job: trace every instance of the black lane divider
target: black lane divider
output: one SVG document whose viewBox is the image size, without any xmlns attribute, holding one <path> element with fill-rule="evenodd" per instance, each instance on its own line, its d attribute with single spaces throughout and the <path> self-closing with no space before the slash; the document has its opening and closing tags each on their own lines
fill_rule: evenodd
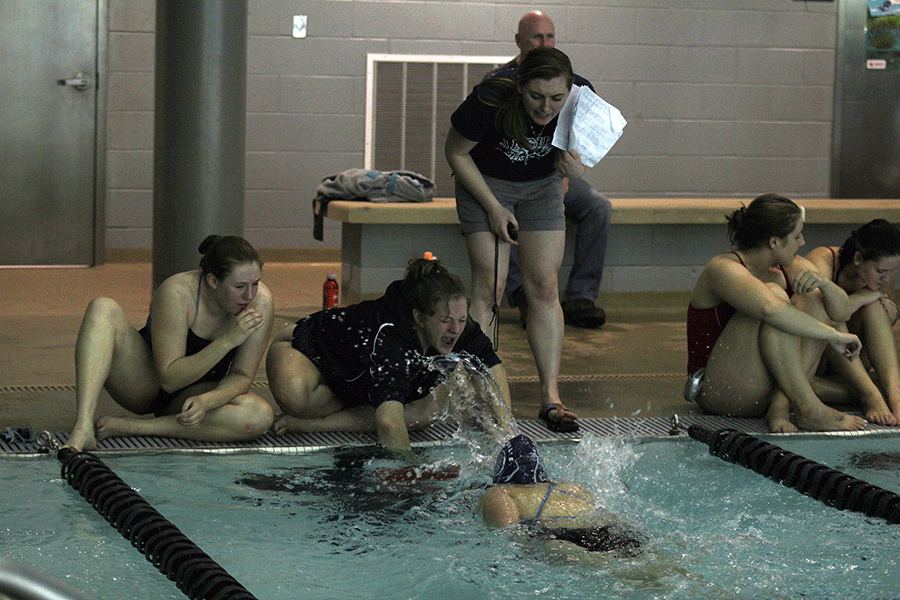
<svg viewBox="0 0 900 600">
<path fill-rule="evenodd" d="M 78 452 L 63 447 L 56 456 L 62 464 L 61 474 L 68 484 L 78 491 L 92 506 L 163 574 L 173 581 L 178 588 L 192 600 L 256 600 L 255 597 L 120 478 L 96 456 L 88 452 Z"/>
<path fill-rule="evenodd" d="M 731 463 L 739 464 L 786 486 L 841 510 L 850 510 L 881 518 L 895 524 L 900 523 L 900 495 L 861 480 L 747 434 L 731 429 L 711 431 L 692 424 L 688 429 L 689 437 L 708 445 L 711 454 Z"/>
</svg>

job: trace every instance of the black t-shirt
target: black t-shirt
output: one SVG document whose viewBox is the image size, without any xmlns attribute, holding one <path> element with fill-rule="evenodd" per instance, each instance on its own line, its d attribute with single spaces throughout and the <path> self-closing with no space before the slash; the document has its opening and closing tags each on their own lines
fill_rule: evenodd
<svg viewBox="0 0 900 600">
<path fill-rule="evenodd" d="M 532 148 L 523 148 L 515 139 L 507 137 L 500 131 L 498 120 L 498 108 L 485 103 L 485 98 L 497 99 L 497 92 L 482 80 L 452 115 L 451 122 L 455 130 L 468 139 L 478 143 L 469 153 L 482 175 L 509 181 L 529 181 L 543 178 L 553 173 L 556 153 L 551 143 L 559 117 L 540 128 L 529 120 L 530 127 L 528 138 Z M 502 77 L 515 80 L 518 66 L 514 60 L 489 74 L 487 78 Z M 575 85 L 593 87 L 590 82 L 576 74 L 574 80 Z"/>
<path fill-rule="evenodd" d="M 557 117 L 542 128 L 531 123 L 528 138 L 532 148 L 524 148 L 515 139 L 507 137 L 500 131 L 497 121 L 498 108 L 487 104 L 481 99 L 491 92 L 480 82 L 451 116 L 451 123 L 455 130 L 469 140 L 478 142 L 469 154 L 483 175 L 509 181 L 529 181 L 543 178 L 554 172 L 555 151 L 551 144 L 557 121 Z"/>
<path fill-rule="evenodd" d="M 368 403 L 376 407 L 386 401 L 398 401 L 405 404 L 425 396 L 444 379 L 443 370 L 432 368 L 430 358 L 438 355 L 434 348 L 423 349 L 414 328 L 411 307 L 400 292 L 401 282 L 396 280 L 388 288 L 383 297 L 342 308 L 334 308 L 312 314 L 298 321 L 294 331 L 293 346 L 311 360 L 321 372 L 332 391 L 348 406 Z M 469 319 L 453 350 L 457 355 L 473 357 L 487 369 L 500 363 L 489 339 L 474 320 Z"/>
</svg>

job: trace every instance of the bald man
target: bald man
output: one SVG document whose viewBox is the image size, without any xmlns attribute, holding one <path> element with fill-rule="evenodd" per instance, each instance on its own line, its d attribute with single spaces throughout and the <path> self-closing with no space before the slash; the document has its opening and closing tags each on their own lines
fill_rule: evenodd
<svg viewBox="0 0 900 600">
<path fill-rule="evenodd" d="M 608 239 L 611 208 L 611 202 L 582 179 L 568 180 L 567 190 L 564 199 L 566 217 L 576 224 L 575 247 L 573 265 L 562 300 L 565 324 L 594 329 L 601 327 L 606 321 L 605 311 L 595 304 L 601 281 Z M 539 11 L 533 11 L 526 14 L 520 19 L 515 41 L 520 51 L 517 57 L 493 72 L 490 76 L 514 77 L 520 61 L 529 51 L 544 46 L 555 47 L 555 27 L 550 17 Z M 506 287 L 508 300 L 511 306 L 518 306 L 522 326 L 526 326 L 527 302 L 522 285 L 522 278 L 515 246 L 511 253 Z M 574 84 L 594 89 L 590 82 L 576 74 Z"/>
</svg>

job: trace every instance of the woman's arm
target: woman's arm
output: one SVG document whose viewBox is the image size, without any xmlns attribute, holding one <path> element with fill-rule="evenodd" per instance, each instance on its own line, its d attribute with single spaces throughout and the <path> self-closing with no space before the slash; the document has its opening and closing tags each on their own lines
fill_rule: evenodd
<svg viewBox="0 0 900 600">
<path fill-rule="evenodd" d="M 833 262 L 833 253 L 829 247 L 825 246 L 814 249 L 808 253 L 806 259 L 816 270 L 821 276 L 830 282 L 834 281 Z M 845 321 L 862 307 L 877 301 L 882 297 L 881 292 L 875 292 L 865 288 L 852 293 L 848 294 L 847 307 L 848 316 L 844 319 L 832 318 L 837 321 Z M 831 310 L 829 310 L 829 315 L 832 315 Z"/>
<path fill-rule="evenodd" d="M 186 342 L 195 304 L 194 292 L 196 285 L 194 278 L 187 273 L 182 273 L 169 278 L 162 283 L 154 295 L 150 307 L 151 334 L 153 350 L 153 360 L 160 378 L 161 388 L 167 392 L 173 392 L 186 387 L 197 381 L 223 358 L 234 347 L 226 337 L 214 341 L 197 354 L 186 356 Z"/>
<path fill-rule="evenodd" d="M 497 417 L 500 427 L 505 431 L 510 429 L 512 425 L 511 395 L 506 371 L 501 362 L 489 369 L 489 373 L 497 385 L 499 392 L 499 398 L 491 393 L 490 397 L 492 401 L 501 401 L 504 405 L 492 407 Z"/>
<path fill-rule="evenodd" d="M 182 425 L 191 426 L 199 424 L 207 411 L 223 406 L 235 398 L 248 392 L 255 377 L 262 359 L 268 347 L 274 320 L 274 304 L 270 291 L 261 282 L 253 306 L 263 317 L 263 323 L 252 332 L 240 346 L 230 366 L 228 374 L 219 381 L 214 389 L 186 400 L 179 416 L 179 421 Z"/>
<path fill-rule="evenodd" d="M 379 441 L 385 448 L 395 451 L 411 451 L 411 446 L 408 431 L 405 420 L 405 406 L 402 402 L 394 401 L 387 401 L 381 403 L 375 410 L 376 429 Z"/>
<path fill-rule="evenodd" d="M 856 356 L 859 350 L 859 339 L 850 334 L 844 334 L 796 308 L 785 298 L 776 296 L 766 283 L 753 276 L 744 266 L 720 256 L 712 259 L 701 274 L 701 279 L 708 295 L 730 305 L 740 312 L 793 335 L 826 341 L 842 354 L 854 346 L 851 353 Z"/>
<path fill-rule="evenodd" d="M 518 510 L 512 499 L 506 491 L 501 487 L 490 487 L 479 499 L 477 505 L 477 509 L 486 524 L 491 527 L 500 528 L 514 524 L 520 521 Z"/>
<path fill-rule="evenodd" d="M 445 142 L 445 155 L 454 175 L 458 180 L 479 203 L 485 209 L 492 232 L 505 242 L 514 243 L 508 232 L 508 223 L 517 229 L 519 225 L 512 213 L 503 207 L 496 198 L 485 181 L 479 169 L 469 153 L 478 143 L 468 139 L 451 127 Z"/>
<path fill-rule="evenodd" d="M 786 270 L 795 293 L 801 294 L 810 293 L 817 289 L 821 291 L 823 304 L 830 318 L 836 322 L 846 322 L 854 312 L 851 308 L 847 293 L 818 269 L 814 263 L 803 257 L 797 256 L 792 263 Z"/>
</svg>

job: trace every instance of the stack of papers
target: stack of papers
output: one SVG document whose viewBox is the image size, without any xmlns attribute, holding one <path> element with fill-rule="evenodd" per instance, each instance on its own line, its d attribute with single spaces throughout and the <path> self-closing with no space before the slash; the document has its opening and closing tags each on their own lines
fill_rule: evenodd
<svg viewBox="0 0 900 600">
<path fill-rule="evenodd" d="M 566 151 L 571 150 L 578 153 L 583 164 L 588 167 L 592 167 L 603 158 L 622 134 L 626 121 L 619 110 L 599 97 L 589 87 L 573 85 L 569 96 L 560 114 L 552 145 Z"/>
</svg>

